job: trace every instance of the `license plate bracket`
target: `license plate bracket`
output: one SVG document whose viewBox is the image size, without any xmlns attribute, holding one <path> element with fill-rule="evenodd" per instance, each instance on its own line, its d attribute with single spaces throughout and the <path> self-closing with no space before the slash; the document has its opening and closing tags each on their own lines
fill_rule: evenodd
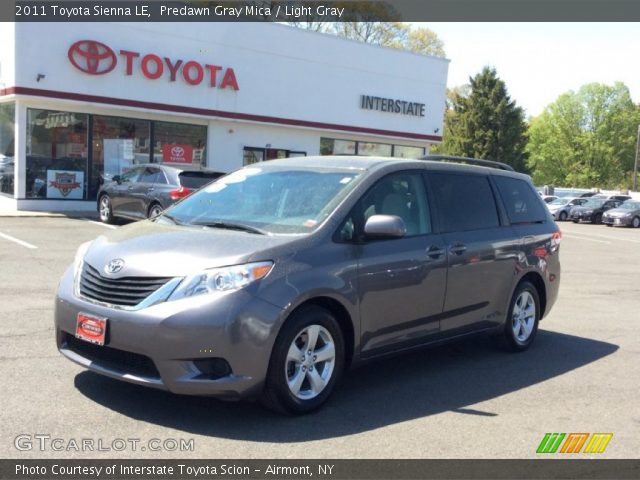
<svg viewBox="0 0 640 480">
<path fill-rule="evenodd" d="M 78 313 L 77 317 L 75 337 L 79 339 L 101 346 L 103 346 L 105 342 L 108 318 L 99 317 L 94 315 L 83 313 Z"/>
</svg>

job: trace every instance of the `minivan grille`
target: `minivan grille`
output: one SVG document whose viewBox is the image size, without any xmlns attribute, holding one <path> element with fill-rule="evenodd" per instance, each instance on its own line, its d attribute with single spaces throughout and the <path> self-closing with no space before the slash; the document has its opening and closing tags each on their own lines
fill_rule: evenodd
<svg viewBox="0 0 640 480">
<path fill-rule="evenodd" d="M 138 304 L 170 280 L 172 277 L 126 277 L 114 279 L 104 277 L 98 270 L 84 262 L 79 285 L 80 294 L 86 298 L 113 305 L 128 306 L 134 306 Z"/>
<path fill-rule="evenodd" d="M 156 379 L 160 378 L 159 373 L 154 363 L 149 357 L 131 352 L 121 350 L 106 346 L 99 346 L 77 339 L 70 334 L 65 334 L 63 348 L 70 350 L 98 365 L 108 369 L 117 371 L 123 374 L 131 374 Z"/>
</svg>

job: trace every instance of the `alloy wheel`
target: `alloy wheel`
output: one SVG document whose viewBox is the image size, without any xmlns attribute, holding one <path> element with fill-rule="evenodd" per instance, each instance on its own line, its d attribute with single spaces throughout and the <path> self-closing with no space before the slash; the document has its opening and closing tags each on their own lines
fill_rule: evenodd
<svg viewBox="0 0 640 480">
<path fill-rule="evenodd" d="M 103 222 L 107 222 L 110 218 L 111 212 L 111 208 L 110 201 L 108 196 L 104 195 L 101 199 L 100 202 L 100 208 L 99 212 L 100 214 L 100 218 Z"/>
<path fill-rule="evenodd" d="M 512 327 L 515 339 L 522 344 L 526 342 L 530 337 L 535 325 L 536 313 L 536 306 L 534 298 L 528 290 L 523 290 L 518 296 L 514 305 L 512 313 Z"/>
<path fill-rule="evenodd" d="M 322 326 L 313 324 L 302 329 L 295 337 L 288 350 L 285 365 L 285 373 L 287 384 L 291 393 L 300 400 L 308 400 L 317 397 L 325 388 L 331 380 L 335 365 L 336 356 L 334 339 L 328 330 Z"/>
</svg>

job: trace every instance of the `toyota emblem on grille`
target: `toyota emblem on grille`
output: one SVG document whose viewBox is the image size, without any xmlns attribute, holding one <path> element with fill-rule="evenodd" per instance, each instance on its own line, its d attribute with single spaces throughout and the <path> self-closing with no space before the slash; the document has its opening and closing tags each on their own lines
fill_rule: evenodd
<svg viewBox="0 0 640 480">
<path fill-rule="evenodd" d="M 104 267 L 104 271 L 109 274 L 113 274 L 118 272 L 121 271 L 124 266 L 124 262 L 125 263 L 123 259 L 113 259 Z"/>
</svg>

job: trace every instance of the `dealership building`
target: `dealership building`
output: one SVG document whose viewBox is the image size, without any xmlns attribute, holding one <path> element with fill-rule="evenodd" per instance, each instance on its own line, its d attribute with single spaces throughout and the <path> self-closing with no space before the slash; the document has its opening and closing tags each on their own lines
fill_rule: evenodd
<svg viewBox="0 0 640 480">
<path fill-rule="evenodd" d="M 369 45 L 328 35 L 271 23 L 0 23 L 0 208 L 56 211 L 93 209 L 100 184 L 136 164 L 165 162 L 228 172 L 249 164 L 285 157 L 336 154 L 376 155 L 415 158 L 425 154 L 442 139 L 448 60 Z"/>
</svg>

